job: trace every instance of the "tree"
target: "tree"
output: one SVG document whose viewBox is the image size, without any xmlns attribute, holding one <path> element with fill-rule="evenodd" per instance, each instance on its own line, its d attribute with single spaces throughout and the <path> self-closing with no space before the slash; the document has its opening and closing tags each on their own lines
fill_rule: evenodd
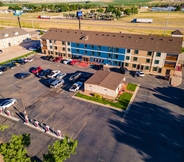
<svg viewBox="0 0 184 162">
<path fill-rule="evenodd" d="M 0 152 L 3 156 L 4 161 L 7 162 L 19 162 L 17 161 L 26 162 L 31 162 L 30 158 L 27 155 L 27 151 L 25 147 L 28 147 L 30 144 L 30 134 L 23 134 L 19 136 L 13 134 L 12 137 L 12 138 L 9 143 L 4 143 L 0 144 Z"/>
<path fill-rule="evenodd" d="M 48 146 L 48 154 L 44 154 L 43 157 L 43 161 L 46 162 L 62 162 L 68 158 L 70 158 L 71 153 L 72 154 L 76 154 L 75 148 L 76 150 L 78 142 L 78 141 L 68 137 L 69 136 L 65 136 L 65 138 L 64 139 L 59 141 L 55 141 L 52 146 Z"/>
<path fill-rule="evenodd" d="M 3 131 L 9 127 L 8 125 L 0 125 L 0 131 Z"/>
</svg>

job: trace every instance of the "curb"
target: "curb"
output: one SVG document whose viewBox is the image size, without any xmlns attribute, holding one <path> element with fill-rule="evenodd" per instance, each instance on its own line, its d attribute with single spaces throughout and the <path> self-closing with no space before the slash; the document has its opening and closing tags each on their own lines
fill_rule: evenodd
<svg viewBox="0 0 184 162">
<path fill-rule="evenodd" d="M 133 94 L 133 95 L 127 107 L 126 112 L 128 113 L 132 105 L 135 98 L 140 87 L 140 84 L 137 84 L 137 87 Z"/>
<path fill-rule="evenodd" d="M 6 114 L 2 113 L 0 113 L 0 115 L 4 117 L 15 121 L 19 121 L 19 119 L 11 116 L 7 116 Z"/>
</svg>

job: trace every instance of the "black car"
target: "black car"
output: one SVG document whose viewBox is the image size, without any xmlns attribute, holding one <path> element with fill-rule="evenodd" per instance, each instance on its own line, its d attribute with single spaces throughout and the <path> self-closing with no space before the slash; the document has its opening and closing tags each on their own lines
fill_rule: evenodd
<svg viewBox="0 0 184 162">
<path fill-rule="evenodd" d="M 56 79 L 50 78 L 46 80 L 45 84 L 50 87 L 50 84 L 54 81 L 58 79 Z"/>
<path fill-rule="evenodd" d="M 23 73 L 19 73 L 15 76 L 19 79 L 23 79 L 31 75 L 31 73 L 27 72 Z"/>
<path fill-rule="evenodd" d="M 22 65 L 26 63 L 24 60 L 20 59 L 19 59 L 17 60 L 16 61 L 16 62 Z"/>
<path fill-rule="evenodd" d="M 1 66 L 0 68 L 1 72 L 2 70 L 3 72 L 8 70 L 7 67 L 3 66 Z"/>
<path fill-rule="evenodd" d="M 47 69 L 43 71 L 39 74 L 40 75 L 37 77 L 43 78 L 48 76 L 46 75 L 48 75 L 53 71 L 51 69 Z"/>
<path fill-rule="evenodd" d="M 53 55 L 52 57 L 51 55 L 48 60 L 51 61 L 55 60 L 54 59 Z"/>
<path fill-rule="evenodd" d="M 127 75 L 125 74 L 130 74 L 130 71 L 125 67 L 120 67 L 120 71 L 124 74 Z"/>
</svg>

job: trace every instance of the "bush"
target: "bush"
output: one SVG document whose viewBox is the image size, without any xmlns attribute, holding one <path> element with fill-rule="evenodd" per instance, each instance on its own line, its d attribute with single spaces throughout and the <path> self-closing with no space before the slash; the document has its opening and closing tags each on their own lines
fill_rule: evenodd
<svg viewBox="0 0 184 162">
<path fill-rule="evenodd" d="M 94 97 L 98 99 L 102 99 L 102 96 L 97 94 L 94 94 Z"/>
</svg>

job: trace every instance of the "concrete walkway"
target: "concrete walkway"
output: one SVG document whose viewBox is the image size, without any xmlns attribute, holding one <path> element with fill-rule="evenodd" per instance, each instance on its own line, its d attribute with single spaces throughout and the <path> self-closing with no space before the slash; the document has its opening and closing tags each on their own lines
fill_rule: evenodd
<svg viewBox="0 0 184 162">
<path fill-rule="evenodd" d="M 182 71 L 175 71 L 173 75 L 174 76 L 171 76 L 170 84 L 174 87 L 175 87 L 179 86 L 182 82 L 182 74 L 184 70 L 183 68 Z"/>
</svg>

